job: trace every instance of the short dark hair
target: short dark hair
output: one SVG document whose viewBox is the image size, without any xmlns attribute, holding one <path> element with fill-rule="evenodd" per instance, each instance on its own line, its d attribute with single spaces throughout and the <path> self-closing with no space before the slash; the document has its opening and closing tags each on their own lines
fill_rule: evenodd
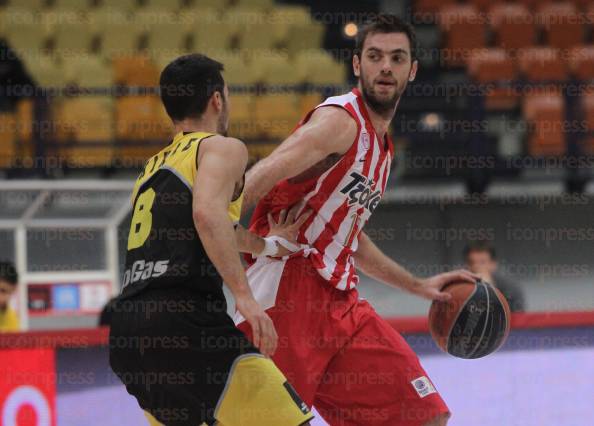
<svg viewBox="0 0 594 426">
<path fill-rule="evenodd" d="M 0 261 L 0 280 L 5 281 L 12 285 L 16 286 L 18 282 L 18 275 L 15 267 L 13 263 L 8 261 Z"/>
<path fill-rule="evenodd" d="M 480 240 L 481 241 L 474 241 L 470 242 L 464 247 L 463 252 L 464 259 L 467 259 L 470 253 L 475 252 L 485 252 L 489 253 L 490 257 L 494 260 L 496 259 L 496 250 L 489 242 Z"/>
<path fill-rule="evenodd" d="M 223 97 L 224 81 L 221 73 L 224 69 L 223 64 L 201 54 L 191 54 L 178 57 L 165 67 L 160 76 L 160 90 L 162 102 L 169 117 L 174 121 L 179 121 L 189 118 L 199 118 L 204 112 L 212 95 L 218 91 Z"/>
<path fill-rule="evenodd" d="M 360 57 L 366 39 L 368 35 L 376 33 L 402 33 L 406 34 L 409 40 L 411 51 L 411 62 L 417 59 L 417 43 L 416 34 L 413 26 L 395 15 L 387 14 L 379 14 L 364 23 L 357 33 L 355 51 L 354 49 L 354 54 Z"/>
</svg>

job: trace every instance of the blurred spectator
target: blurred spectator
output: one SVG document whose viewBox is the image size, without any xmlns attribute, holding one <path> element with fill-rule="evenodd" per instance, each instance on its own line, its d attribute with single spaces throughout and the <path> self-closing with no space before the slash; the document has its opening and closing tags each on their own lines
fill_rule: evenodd
<svg viewBox="0 0 594 426">
<path fill-rule="evenodd" d="M 483 241 L 476 241 L 468 244 L 464 249 L 464 257 L 467 269 L 481 277 L 485 281 L 490 283 L 497 287 L 506 298 L 512 312 L 519 312 L 525 310 L 524 296 L 521 290 L 517 284 L 503 278 L 496 272 L 498 266 L 495 249 L 487 243 Z"/>
<path fill-rule="evenodd" d="M 10 262 L 0 262 L 0 333 L 5 332 L 14 332 L 19 331 L 19 320 L 15 311 L 9 306 L 9 302 L 17 287 L 18 277 L 15 266 Z"/>
<path fill-rule="evenodd" d="M 4 39 L 0 38 L 0 111 L 10 111 L 14 110 L 17 101 L 26 95 L 30 97 L 35 84 L 25 68 L 21 60 Z"/>
</svg>

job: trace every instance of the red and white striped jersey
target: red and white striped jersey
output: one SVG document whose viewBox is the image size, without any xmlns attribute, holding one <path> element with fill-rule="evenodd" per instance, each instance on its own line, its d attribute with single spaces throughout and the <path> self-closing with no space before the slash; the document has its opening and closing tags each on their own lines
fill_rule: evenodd
<svg viewBox="0 0 594 426">
<path fill-rule="evenodd" d="M 352 255 L 357 250 L 359 233 L 364 226 L 382 198 L 388 179 L 393 153 L 393 144 L 388 136 L 381 142 L 376 135 L 359 90 L 354 88 L 350 93 L 329 98 L 315 108 L 335 106 L 344 108 L 357 123 L 358 133 L 351 147 L 335 164 L 321 174 L 297 183 L 287 180 L 281 181 L 258 203 L 251 220 L 250 229 L 260 235 L 266 235 L 268 231 L 267 213 L 271 213 L 276 218 L 281 209 L 287 209 L 298 203 L 302 204 L 301 212 L 313 209 L 313 213 L 303 225 L 297 240 L 311 248 L 295 255 L 307 255 L 319 273 L 332 285 L 341 290 L 348 290 L 355 287 L 359 279 L 356 272 Z M 298 125 L 303 125 L 310 117 L 314 109 Z"/>
</svg>

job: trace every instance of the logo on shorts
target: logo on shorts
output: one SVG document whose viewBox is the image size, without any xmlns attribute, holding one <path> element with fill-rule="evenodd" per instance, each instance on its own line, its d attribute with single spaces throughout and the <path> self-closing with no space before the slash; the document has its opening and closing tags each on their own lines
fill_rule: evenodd
<svg viewBox="0 0 594 426">
<path fill-rule="evenodd" d="M 422 376 L 411 381 L 411 384 L 421 399 L 433 393 L 437 392 L 433 385 L 426 376 Z"/>
</svg>

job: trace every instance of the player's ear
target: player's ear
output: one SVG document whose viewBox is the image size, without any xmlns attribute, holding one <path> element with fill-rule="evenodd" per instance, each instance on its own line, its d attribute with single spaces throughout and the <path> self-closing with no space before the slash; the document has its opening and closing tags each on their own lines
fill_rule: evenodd
<svg viewBox="0 0 594 426">
<path fill-rule="evenodd" d="M 356 77 L 360 77 L 360 61 L 359 54 L 355 54 L 354 56 L 353 54 L 353 61 L 352 59 L 353 69 L 354 74 Z"/>
<path fill-rule="evenodd" d="M 416 60 L 414 60 L 412 64 L 410 73 L 409 74 L 409 82 L 411 82 L 415 80 L 416 75 L 418 68 L 418 61 Z"/>
<path fill-rule="evenodd" d="M 218 112 L 222 111 L 223 107 L 223 99 L 220 91 L 215 91 L 212 97 L 213 106 L 214 106 L 216 111 Z"/>
</svg>

